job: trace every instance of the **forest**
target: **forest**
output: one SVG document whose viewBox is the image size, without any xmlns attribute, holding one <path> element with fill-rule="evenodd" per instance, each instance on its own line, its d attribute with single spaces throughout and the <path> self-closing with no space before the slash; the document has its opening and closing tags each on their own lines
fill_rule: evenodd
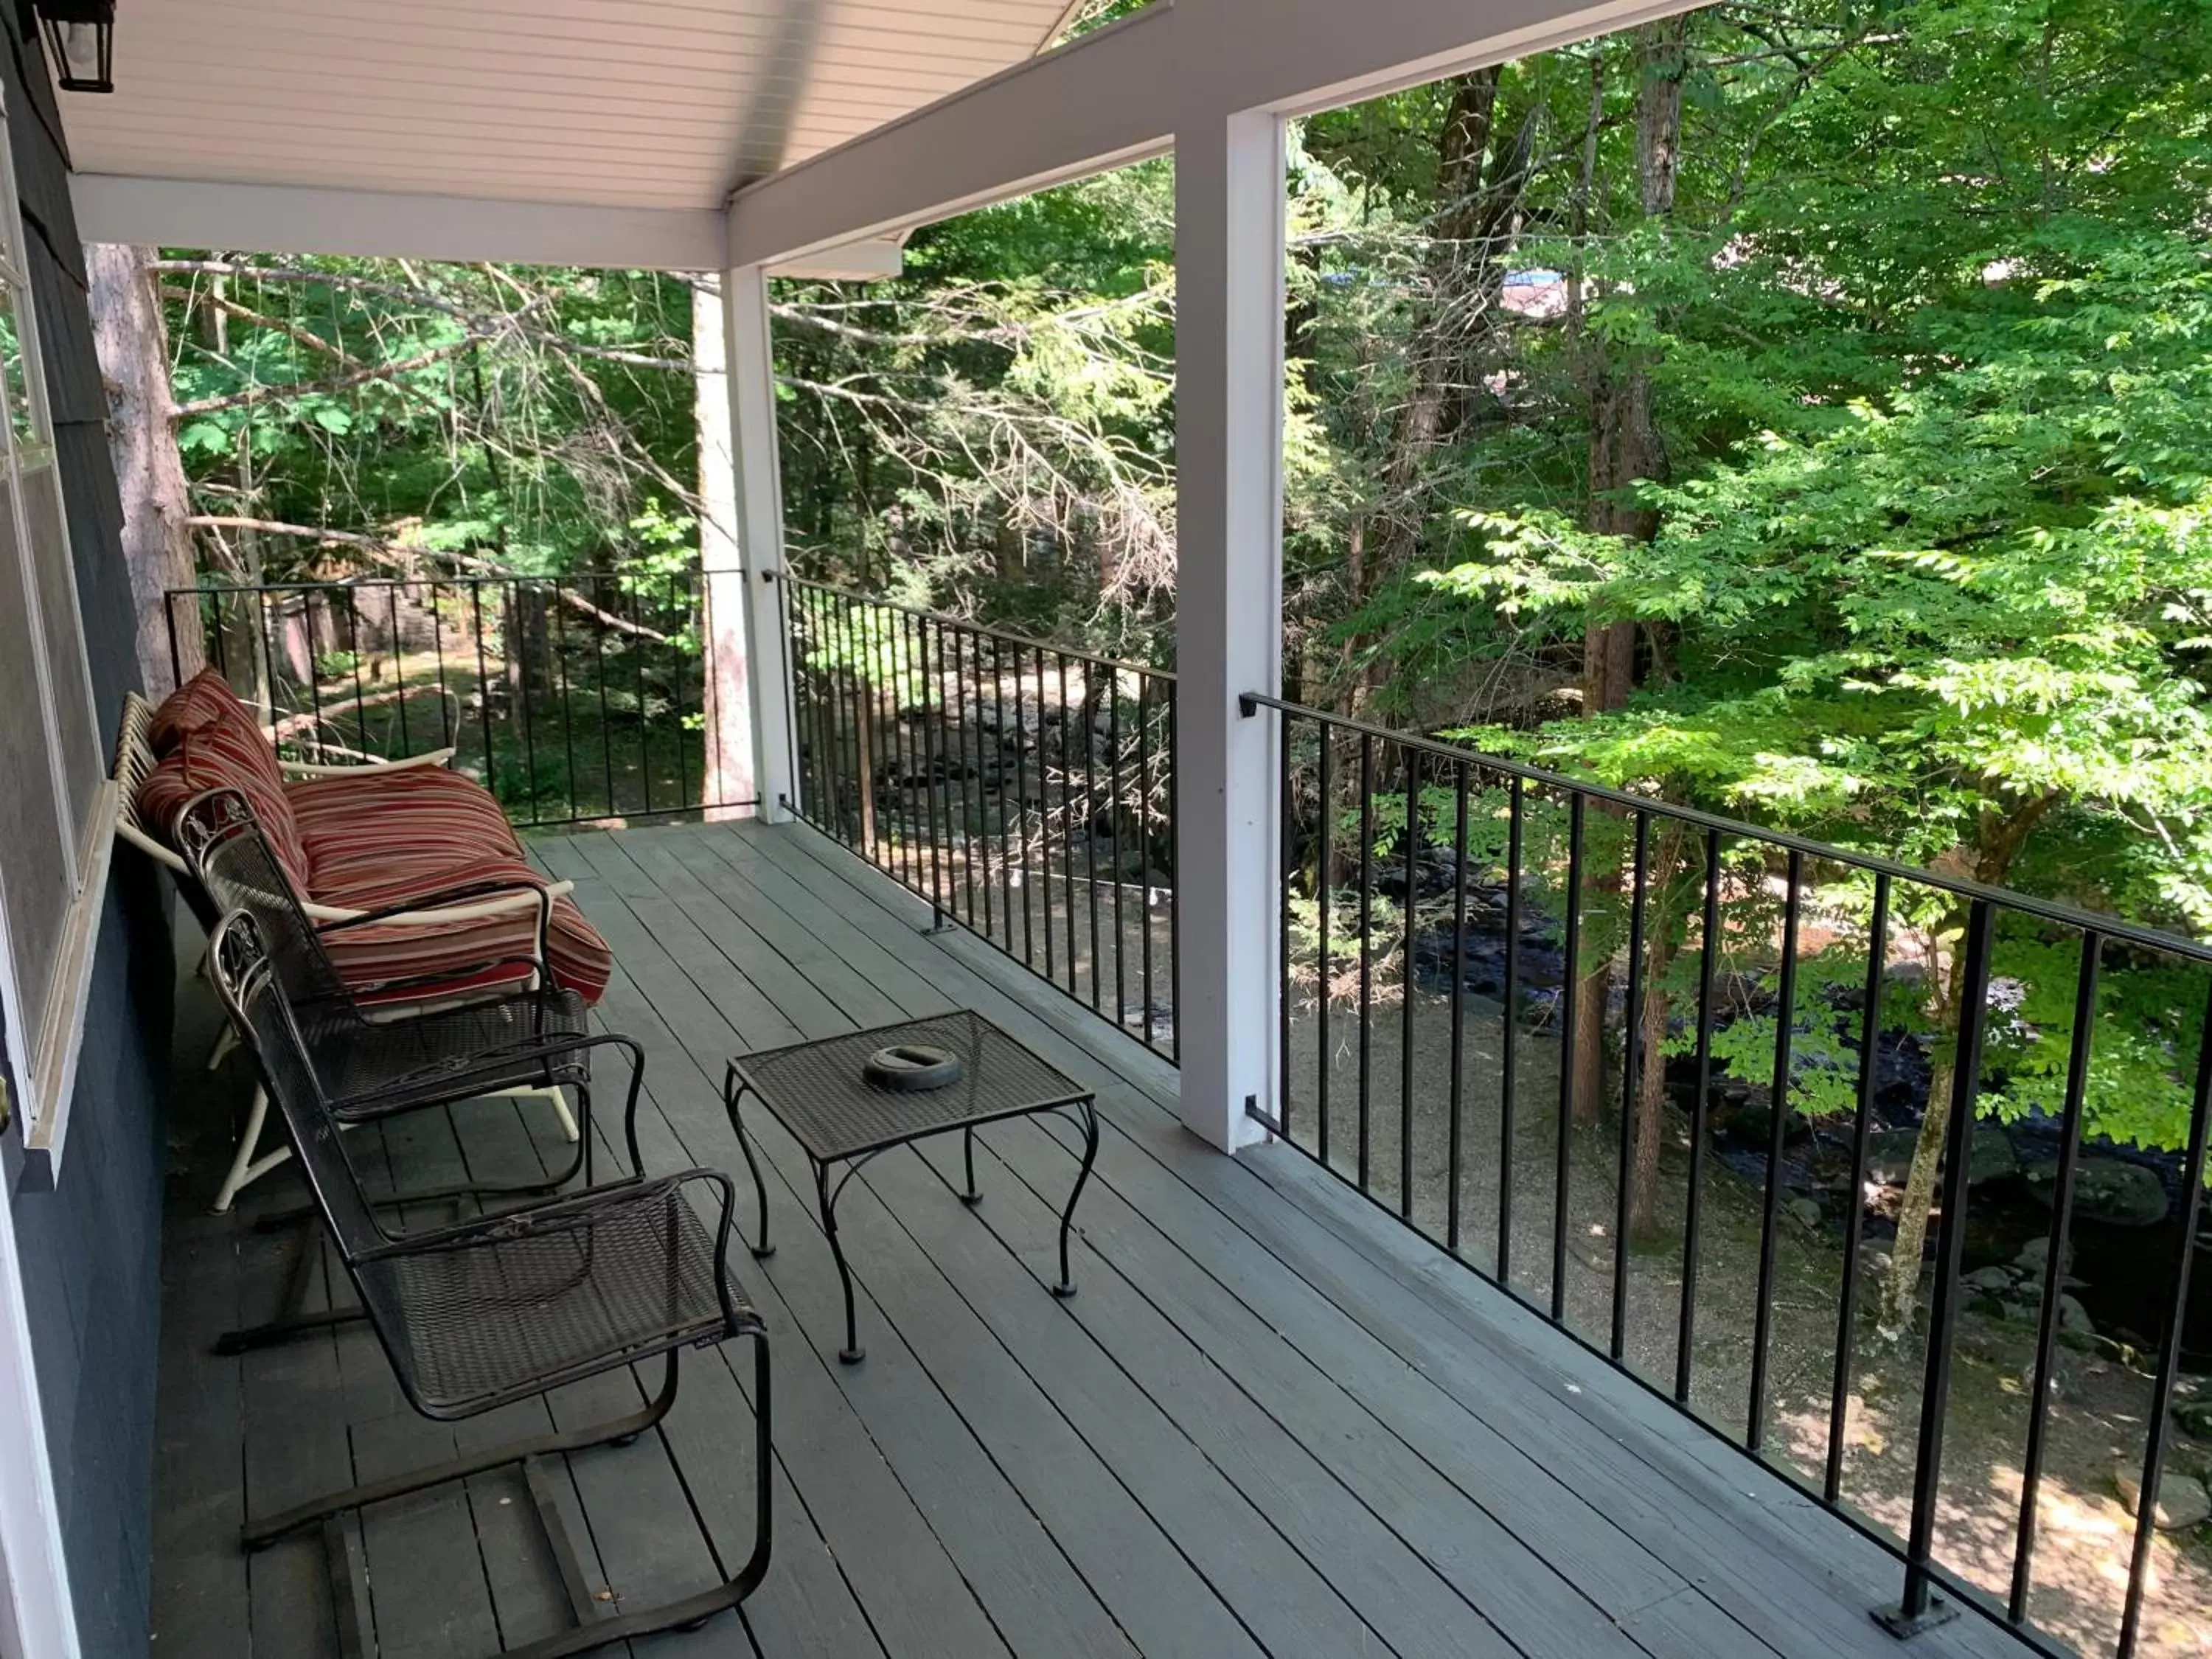
<svg viewBox="0 0 2212 1659">
<path fill-rule="evenodd" d="M 1284 483 L 1285 698 L 1832 845 L 2194 936 L 2212 927 L 2212 9 L 2197 0 L 1735 0 L 1291 124 Z M 143 580 L 161 586 L 517 574 L 577 583 L 568 618 L 641 659 L 614 717 L 673 726 L 680 750 L 712 716 L 659 687 L 707 628 L 684 599 L 720 506 L 697 417 L 720 343 L 710 277 L 108 248 L 93 256 L 104 357 L 116 398 L 167 406 L 166 442 L 118 459 L 156 544 L 133 548 Z M 800 575 L 1141 664 L 1172 667 L 1174 586 L 1174 164 L 1163 158 L 917 230 L 896 281 L 780 283 L 773 305 L 787 546 Z M 2103 1147 L 2165 1155 L 2185 1139 L 2202 982 L 2141 952 L 2112 957 L 2090 992 L 2099 1034 L 2084 1128 Z M 2008 1008 L 1985 1059 L 1979 1109 L 2008 1125 L 2047 1123 L 2063 1089 L 2080 988 L 2071 956 L 2033 927 L 2007 923 L 1994 946 Z M 1312 744 L 1293 756 L 1300 1018 L 1344 993 L 1317 963 L 1390 959 L 1433 923 L 1413 884 L 1353 926 L 1312 835 L 1352 805 L 1318 782 Z M 1914 969 L 1889 975 L 1880 1021 L 1926 1058 L 1919 1099 L 1944 1097 L 1959 1012 L 1960 907 L 1932 888 L 1896 898 Z M 1679 1059 L 1697 957 L 1698 854 L 1662 833 L 1650 853 L 1654 916 L 1640 935 L 1647 1042 Z M 1771 872 L 1743 848 L 1729 890 L 1733 1017 L 1716 1052 L 1747 1061 L 1774 1043 Z M 1626 959 L 1619 822 L 1607 820 L 1614 876 L 1584 907 L 1583 1006 L 1615 1006 Z M 1639 1229 L 1673 1213 L 1656 1171 L 1679 1139 L 1679 1075 L 1649 1065 L 1636 1105 Z M 1922 1132 L 1904 1182 L 1884 1327 L 1910 1324 L 1936 1159 Z M 1788 1105 L 1814 1120 L 1849 1106 L 1849 1041 L 1813 1023 Z M 1390 834 L 1442 847 L 1449 800 L 1399 778 Z M 1625 1033 L 1588 1020 L 1570 1066 L 1592 1115 Z M 1825 925 L 1842 939 L 1867 927 L 1869 885 L 1842 870 L 1820 877 Z M 1863 947 L 1809 955 L 1803 972 L 1822 994 L 1863 973 Z M 339 638 L 315 638 L 311 678 L 357 669 Z M 527 777 L 527 799 L 578 794 L 569 775 Z"/>
</svg>

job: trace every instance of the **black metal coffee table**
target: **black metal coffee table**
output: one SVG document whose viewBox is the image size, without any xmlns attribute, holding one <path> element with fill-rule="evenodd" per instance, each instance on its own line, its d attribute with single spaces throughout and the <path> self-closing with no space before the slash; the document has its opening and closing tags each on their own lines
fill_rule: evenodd
<svg viewBox="0 0 2212 1659">
<path fill-rule="evenodd" d="M 814 1171 L 821 1219 L 840 1274 L 845 1307 L 846 1341 L 840 1360 L 853 1364 L 866 1357 L 857 1342 L 853 1286 L 835 1221 L 835 1203 L 853 1175 L 876 1154 L 934 1133 L 962 1129 L 968 1205 L 981 1201 L 974 1175 L 975 1126 L 1014 1116 L 1065 1112 L 1080 1124 L 1085 1137 L 1081 1166 L 1060 1222 L 1060 1282 L 1051 1287 L 1056 1296 L 1074 1295 L 1067 1252 L 1073 1214 L 1095 1162 L 1099 1139 L 1094 1096 L 977 1013 L 964 1011 L 736 1057 L 730 1061 L 725 1082 L 725 1105 L 754 1181 L 758 1203 L 759 1241 L 750 1247 L 757 1259 L 770 1256 L 765 1188 L 738 1107 L 750 1093 L 796 1139 Z M 902 1043 L 943 1048 L 960 1057 L 963 1072 L 958 1080 L 933 1090 L 908 1092 L 866 1081 L 862 1067 L 876 1050 Z M 834 1187 L 829 1182 L 830 1165 L 846 1165 Z"/>
</svg>

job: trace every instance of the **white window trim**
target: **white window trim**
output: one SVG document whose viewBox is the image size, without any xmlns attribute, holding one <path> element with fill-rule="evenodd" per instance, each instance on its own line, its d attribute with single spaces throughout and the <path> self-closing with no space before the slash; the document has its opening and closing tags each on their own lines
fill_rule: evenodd
<svg viewBox="0 0 2212 1659">
<path fill-rule="evenodd" d="M 0 1018 L 6 1028 L 5 1057 L 16 1084 L 26 1158 L 21 1179 L 25 1191 L 49 1190 L 58 1180 L 84 1035 L 90 984 L 119 804 L 119 789 L 112 781 L 101 784 L 82 828 L 74 818 L 69 757 L 63 752 L 58 676 L 75 671 L 88 712 L 97 714 L 56 455 L 47 391 L 4 103 L 0 103 L 0 284 L 11 292 L 33 444 L 21 445 L 0 386 L 0 467 L 12 477 L 16 547 L 27 600 L 54 811 L 58 814 L 71 896 L 54 961 L 48 964 L 44 1016 L 35 1027 L 27 1016 L 23 982 L 40 965 L 15 963 L 9 934 L 0 927 Z M 58 540 L 71 578 L 58 595 L 41 589 L 25 477 L 47 472 L 54 523 L 42 529 Z M 65 606 L 64 623 L 76 645 L 74 665 L 57 662 L 47 650 L 46 606 Z M 8 913 L 5 883 L 0 879 L 0 921 Z"/>
</svg>

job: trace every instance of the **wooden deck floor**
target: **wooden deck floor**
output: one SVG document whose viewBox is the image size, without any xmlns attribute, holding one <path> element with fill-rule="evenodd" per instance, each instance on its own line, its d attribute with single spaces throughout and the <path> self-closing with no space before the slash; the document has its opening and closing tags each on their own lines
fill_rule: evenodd
<svg viewBox="0 0 2212 1659">
<path fill-rule="evenodd" d="M 718 1097 L 726 1054 L 961 1006 L 981 1009 L 1097 1089 L 1107 1133 L 1081 1211 L 1074 1301 L 1049 1297 L 1056 1212 L 1077 1166 L 1067 1135 L 1026 1121 L 984 1133 L 980 1209 L 954 1202 L 956 1140 L 884 1155 L 853 1183 L 839 1214 L 861 1295 L 865 1365 L 841 1367 L 842 1307 L 802 1157 L 773 1127 L 764 1139 L 776 1257 L 738 1264 L 775 1344 L 777 1536 L 770 1579 L 738 1619 L 637 1645 L 647 1655 L 988 1659 L 988 1656 L 1530 1656 L 1530 1659 L 1819 1659 L 1899 1653 L 1867 1611 L 1896 1592 L 1896 1569 L 1876 1549 L 1397 1227 L 1286 1148 L 1221 1158 L 1179 1129 L 1169 1070 L 968 937 L 922 935 L 927 910 L 807 830 L 717 825 L 579 836 L 540 846 L 612 943 L 622 969 L 601 1012 L 648 1048 L 647 1165 L 742 1167 Z M 247 1559 L 234 1543 L 242 1516 L 544 1423 L 535 1406 L 453 1429 L 408 1413 L 372 1340 L 359 1328 L 231 1361 L 209 1356 L 210 1336 L 274 1306 L 293 1242 L 206 1214 L 234 1073 L 201 1083 L 179 1131 L 168 1216 L 153 1651 L 166 1659 L 312 1659 L 337 1651 L 324 1551 L 312 1534 Z M 746 1553 L 752 1480 L 748 1355 L 690 1365 L 680 1403 L 659 1436 L 573 1458 L 559 1497 L 589 1546 L 586 1571 L 624 1603 L 696 1589 Z M 555 1628 L 562 1602 L 519 1482 L 501 1474 L 370 1512 L 361 1523 L 379 1649 L 386 1659 L 468 1659 Z M 389 1137 L 410 1172 L 538 1156 L 514 1109 L 480 1104 Z M 1913 1644 L 1913 1659 L 2026 1651 L 1971 1616 Z M 635 1397 L 629 1382 L 605 1378 L 552 1402 L 564 1425 Z M 253 1189 L 248 1212 L 298 1200 L 289 1175 Z"/>
</svg>

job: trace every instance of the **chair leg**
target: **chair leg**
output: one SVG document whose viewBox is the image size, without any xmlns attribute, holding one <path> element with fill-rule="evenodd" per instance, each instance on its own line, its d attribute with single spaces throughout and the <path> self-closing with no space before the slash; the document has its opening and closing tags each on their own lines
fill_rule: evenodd
<svg viewBox="0 0 2212 1659">
<path fill-rule="evenodd" d="M 226 1023 L 218 1033 L 210 1050 L 206 1066 L 210 1072 L 216 1071 L 236 1047 L 236 1035 L 234 1028 Z"/>
<path fill-rule="evenodd" d="M 571 1144 L 578 1142 L 580 1137 L 579 1126 L 560 1085 L 553 1085 L 543 1088 L 517 1092 L 544 1096 L 550 1101 L 565 1139 Z"/>
<path fill-rule="evenodd" d="M 265 1124 L 269 1103 L 265 1091 L 257 1083 L 232 1163 L 211 1207 L 213 1214 L 227 1214 L 242 1188 L 290 1158 L 289 1147 L 281 1148 L 258 1159 L 254 1157 Z"/>
<path fill-rule="evenodd" d="M 756 1420 L 757 1523 L 754 1549 L 737 1575 L 722 1584 L 674 1602 L 583 1625 L 520 1649 L 507 1650 L 495 1659 L 565 1659 L 618 1642 L 672 1630 L 689 1630 L 702 1626 L 719 1613 L 739 1607 L 763 1582 L 772 1557 L 772 1499 L 773 1487 L 770 1372 L 766 1335 L 756 1334 Z"/>
<path fill-rule="evenodd" d="M 249 1551 L 260 1549 L 285 1534 L 335 1515 L 405 1496 L 536 1456 L 569 1453 L 637 1437 L 659 1424 L 672 1406 L 678 1384 L 677 1352 L 668 1353 L 663 1386 L 654 1399 L 637 1413 L 586 1428 L 504 1443 L 468 1456 L 380 1481 L 361 1485 L 297 1506 L 243 1528 L 240 1540 Z"/>
<path fill-rule="evenodd" d="M 744 1601 L 763 1582 L 771 1559 L 774 1470 L 770 1364 L 765 1334 L 750 1333 L 756 1346 L 756 1538 L 750 1557 L 734 1577 L 719 1585 L 673 1602 L 605 1619 L 588 1616 L 597 1605 L 579 1595 L 580 1579 L 556 1512 L 540 1491 L 537 1460 L 635 1437 L 659 1422 L 672 1405 L 677 1389 L 678 1352 L 669 1352 L 661 1390 L 641 1413 L 592 1428 L 515 1443 L 408 1476 L 363 1486 L 285 1512 L 246 1531 L 242 1538 L 248 1550 L 261 1547 L 283 1534 L 362 1507 L 514 1463 L 521 1465 L 580 1621 L 574 1627 L 490 1659 L 566 1659 L 612 1644 L 665 1631 L 694 1628 Z"/>
</svg>

